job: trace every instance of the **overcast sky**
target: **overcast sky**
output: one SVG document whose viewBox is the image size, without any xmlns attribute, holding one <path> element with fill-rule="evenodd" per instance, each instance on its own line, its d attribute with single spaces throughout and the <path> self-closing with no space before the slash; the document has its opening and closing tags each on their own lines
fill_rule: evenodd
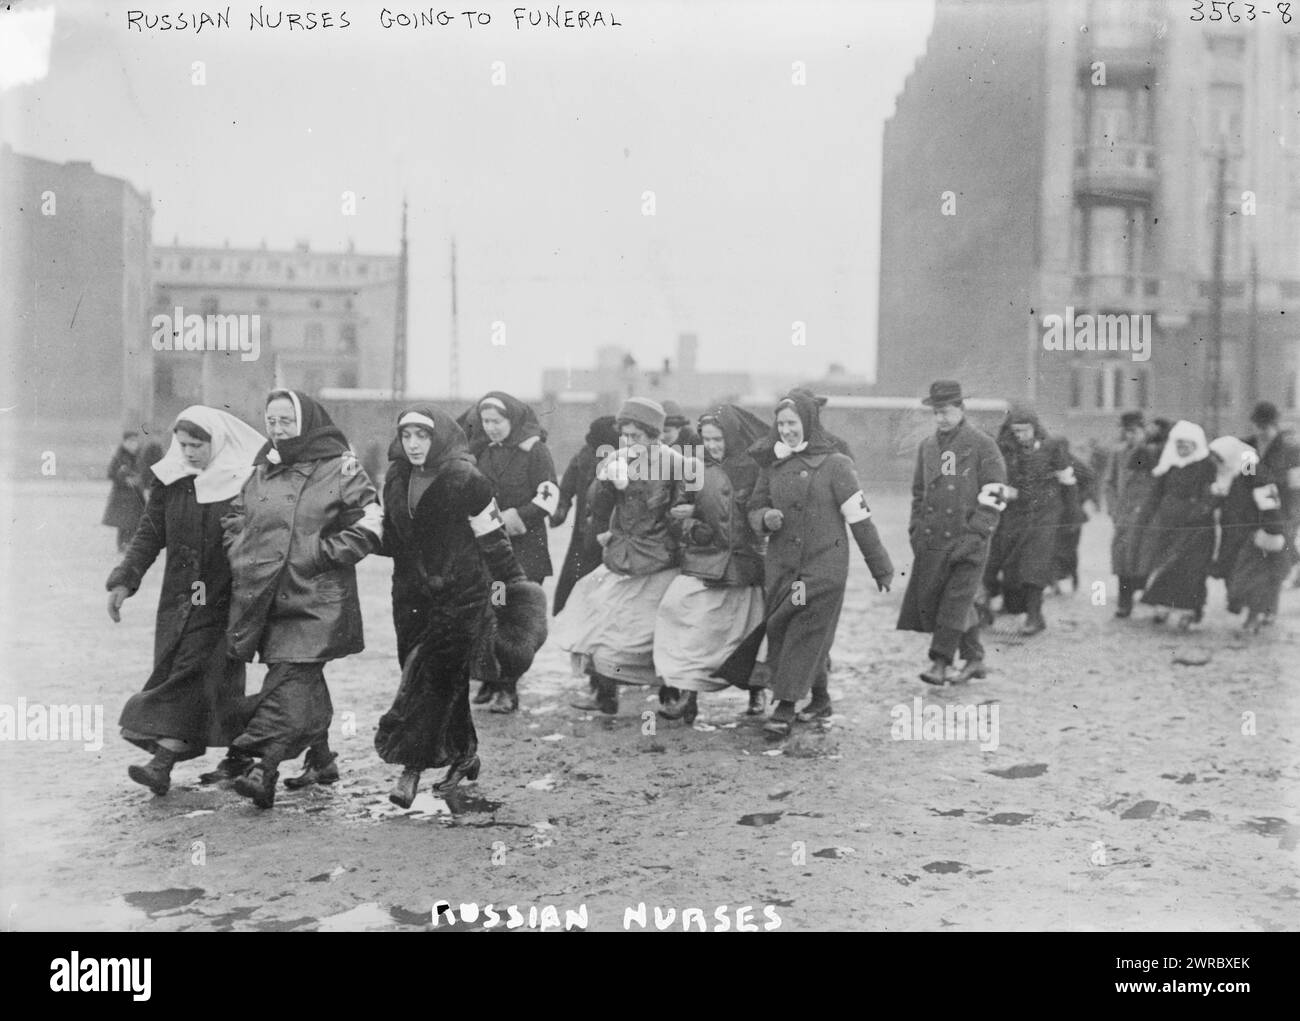
<svg viewBox="0 0 1300 1021">
<path fill-rule="evenodd" d="M 0 132 L 18 151 L 58 161 L 84 160 L 153 194 L 156 243 L 289 247 L 302 238 L 314 248 L 396 252 L 403 193 L 411 202 L 410 389 L 439 396 L 447 392 L 449 318 L 448 245 L 454 232 L 459 250 L 462 391 L 472 395 L 494 387 L 537 397 L 543 367 L 589 366 L 599 344 L 624 344 L 646 365 L 674 355 L 679 331 L 699 334 L 701 369 L 785 372 L 816 378 L 833 361 L 868 376 L 874 375 L 882 126 L 934 20 L 932 0 L 643 1 L 602 7 L 623 25 L 606 29 L 516 28 L 512 4 L 484 3 L 492 24 L 469 27 L 454 3 L 455 23 L 444 28 L 381 28 L 378 4 L 314 5 L 351 21 L 348 29 L 249 31 L 254 4 L 232 4 L 230 31 L 128 31 L 127 11 L 213 13 L 226 7 L 96 0 L 58 4 L 48 75 L 4 92 Z M 807 323 L 807 346 L 791 345 L 791 323 Z M 506 323 L 506 346 L 491 345 L 492 322 Z M 341 214 L 344 191 L 358 194 L 356 216 Z M 204 61 L 206 85 L 191 84 L 193 62 Z M 796 60 L 806 67 L 806 86 L 791 84 Z M 654 192 L 655 216 L 642 215 L 646 191 Z"/>
</svg>

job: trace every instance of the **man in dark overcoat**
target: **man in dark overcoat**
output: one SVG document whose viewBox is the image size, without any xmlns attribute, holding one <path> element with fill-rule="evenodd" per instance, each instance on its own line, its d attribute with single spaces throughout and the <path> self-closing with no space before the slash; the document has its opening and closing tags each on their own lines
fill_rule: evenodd
<svg viewBox="0 0 1300 1021">
<path fill-rule="evenodd" d="M 921 673 L 922 680 L 935 685 L 964 683 L 985 675 L 984 656 L 974 604 L 993 533 L 1005 503 L 1006 466 L 995 440 L 966 421 L 960 383 L 943 379 L 932 384 L 929 397 L 922 402 L 933 410 L 937 432 L 920 443 L 913 483 L 909 533 L 915 560 L 896 628 L 931 633 L 930 663 Z M 959 648 L 965 663 L 959 673 L 951 670 Z"/>
</svg>

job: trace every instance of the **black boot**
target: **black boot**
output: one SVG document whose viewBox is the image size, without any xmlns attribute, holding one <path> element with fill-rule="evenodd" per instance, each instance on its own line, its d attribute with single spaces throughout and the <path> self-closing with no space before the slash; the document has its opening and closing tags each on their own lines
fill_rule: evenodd
<svg viewBox="0 0 1300 1021">
<path fill-rule="evenodd" d="M 480 683 L 480 687 L 472 700 L 473 704 L 486 704 L 492 701 L 494 696 L 494 686 L 490 683 L 485 681 Z"/>
<path fill-rule="evenodd" d="M 144 766 L 132 765 L 128 768 L 128 774 L 132 780 L 149 788 L 157 796 L 166 795 L 170 788 L 170 774 L 177 757 L 176 753 L 162 747 L 158 747 L 153 759 Z"/>
<path fill-rule="evenodd" d="M 314 746 L 308 750 L 304 763 L 304 770 L 299 776 L 285 779 L 285 788 L 297 790 L 314 784 L 331 784 L 339 780 L 339 773 L 337 765 L 337 753 L 330 751 L 328 745 Z"/>
<path fill-rule="evenodd" d="M 268 768 L 264 763 L 256 765 L 246 774 L 235 781 L 235 789 L 240 795 L 251 799 L 258 808 L 267 809 L 273 807 L 279 774 L 278 769 L 273 766 Z"/>
<path fill-rule="evenodd" d="M 489 709 L 490 713 L 507 714 L 517 711 L 519 704 L 515 681 L 503 679 L 496 689 Z"/>
<path fill-rule="evenodd" d="M 764 714 L 766 706 L 766 691 L 763 687 L 749 688 L 749 700 L 745 715 L 752 716 L 759 716 Z"/>
<path fill-rule="evenodd" d="M 592 675 L 596 682 L 596 689 L 594 697 L 584 701 L 575 701 L 571 703 L 571 707 L 590 712 L 600 712 L 610 715 L 617 715 L 619 703 L 617 687 L 617 683 L 611 679 L 598 675 Z"/>
<path fill-rule="evenodd" d="M 389 801 L 403 809 L 409 809 L 417 794 L 421 770 L 407 767 L 402 774 L 397 783 L 389 795 Z"/>
<path fill-rule="evenodd" d="M 480 773 L 481 763 L 479 757 L 475 754 L 461 759 L 451 766 L 443 780 L 433 785 L 432 790 L 439 794 L 445 794 L 451 791 L 459 785 L 464 778 L 473 781 L 477 779 Z"/>
<path fill-rule="evenodd" d="M 1134 587 L 1129 579 L 1125 577 L 1119 577 L 1119 589 L 1118 604 L 1115 614 L 1117 618 L 1126 619 L 1132 614 Z"/>
<path fill-rule="evenodd" d="M 673 702 L 666 704 L 658 710 L 658 715 L 664 719 L 673 720 L 679 719 L 688 724 L 692 724 L 698 714 L 698 693 L 692 690 L 684 691 L 673 689 L 678 691 L 678 697 Z"/>
<path fill-rule="evenodd" d="M 801 722 L 809 722 L 819 719 L 830 718 L 833 714 L 833 708 L 827 689 L 815 689 L 811 692 L 812 697 L 805 707 L 797 713 L 797 719 Z"/>
<path fill-rule="evenodd" d="M 1036 587 L 1026 586 L 1024 590 L 1024 594 L 1026 609 L 1026 618 L 1020 634 L 1027 637 L 1038 634 L 1047 628 L 1042 613 L 1042 590 Z"/>
<path fill-rule="evenodd" d="M 199 782 L 203 785 L 232 781 L 245 774 L 254 764 L 255 760 L 241 750 L 234 748 L 230 748 L 223 759 L 219 762 L 214 770 L 200 775 Z"/>
</svg>

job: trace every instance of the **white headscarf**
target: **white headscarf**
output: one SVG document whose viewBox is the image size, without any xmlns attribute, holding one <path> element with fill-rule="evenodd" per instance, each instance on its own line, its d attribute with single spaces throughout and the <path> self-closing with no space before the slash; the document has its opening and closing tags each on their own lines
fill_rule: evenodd
<svg viewBox="0 0 1300 1021">
<path fill-rule="evenodd" d="M 1180 420 L 1172 427 L 1158 463 L 1151 473 L 1159 478 L 1175 467 L 1181 468 L 1205 459 L 1210 455 L 1204 431 L 1200 426 L 1188 421 Z M 1177 454 L 1176 445 L 1178 440 L 1190 441 L 1196 445 L 1193 453 L 1185 458 Z"/>
<path fill-rule="evenodd" d="M 1218 438 L 1209 444 L 1210 449 L 1219 459 L 1216 481 L 1212 486 L 1213 494 L 1221 496 L 1226 495 L 1235 477 L 1239 474 L 1245 474 L 1248 470 L 1253 473 L 1259 460 L 1258 452 L 1247 443 L 1234 436 L 1226 435 Z"/>
<path fill-rule="evenodd" d="M 206 468 L 201 470 L 187 463 L 183 455 L 179 440 L 173 431 L 171 445 L 166 455 L 151 468 L 162 484 L 168 485 L 185 476 L 195 476 L 195 491 L 198 504 L 207 504 L 231 499 L 238 494 L 252 471 L 254 458 L 266 442 L 266 438 L 241 420 L 223 411 L 204 406 L 191 406 L 180 413 L 176 421 L 185 420 L 205 430 L 211 437 L 211 458 Z"/>
</svg>

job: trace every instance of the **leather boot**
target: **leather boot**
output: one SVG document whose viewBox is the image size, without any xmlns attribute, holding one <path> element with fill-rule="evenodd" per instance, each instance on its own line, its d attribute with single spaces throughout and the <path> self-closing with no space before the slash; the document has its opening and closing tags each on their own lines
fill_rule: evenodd
<svg viewBox="0 0 1300 1021">
<path fill-rule="evenodd" d="M 167 795 L 170 787 L 170 774 L 177 757 L 176 753 L 162 747 L 158 747 L 154 756 L 145 766 L 131 765 L 128 769 L 128 774 L 132 780 L 147 787 L 157 796 Z"/>
<path fill-rule="evenodd" d="M 496 688 L 488 711 L 499 714 L 508 714 L 517 711 L 519 703 L 517 692 L 514 681 L 503 680 Z"/>
<path fill-rule="evenodd" d="M 1023 636 L 1031 636 L 1039 633 L 1046 629 L 1046 624 L 1042 614 L 1042 601 L 1043 593 L 1040 588 L 1026 586 L 1025 592 L 1026 618 L 1020 632 Z"/>
<path fill-rule="evenodd" d="M 451 766 L 443 780 L 433 785 L 432 790 L 440 795 L 450 792 L 460 784 L 463 779 L 473 781 L 477 779 L 480 773 L 481 763 L 479 757 L 475 754 L 462 759 Z"/>
<path fill-rule="evenodd" d="M 268 809 L 273 806 L 279 774 L 278 769 L 257 764 L 246 774 L 235 781 L 235 789 L 241 796 L 250 798 L 259 809 Z"/>
<path fill-rule="evenodd" d="M 488 682 L 480 682 L 480 686 L 477 692 L 472 699 L 473 704 L 487 704 L 493 700 L 494 692 L 494 686 Z"/>
<path fill-rule="evenodd" d="M 965 684 L 974 679 L 983 679 L 988 675 L 983 659 L 973 659 L 966 661 L 957 675 L 949 680 L 954 684 Z"/>
<path fill-rule="evenodd" d="M 575 701 L 571 703 L 571 707 L 590 712 L 599 712 L 611 715 L 617 714 L 619 705 L 617 683 L 611 679 L 594 674 L 597 684 L 594 697 L 584 701 Z"/>
<path fill-rule="evenodd" d="M 403 809 L 409 809 L 417 794 L 421 770 L 408 767 L 404 771 L 389 795 L 389 801 Z"/>
<path fill-rule="evenodd" d="M 238 749 L 231 748 L 213 770 L 200 775 L 199 782 L 203 785 L 232 781 L 245 774 L 254 764 L 255 760 Z"/>
<path fill-rule="evenodd" d="M 815 720 L 830 718 L 833 714 L 833 708 L 827 689 L 813 689 L 811 700 L 797 714 L 797 719 L 801 722 L 811 722 Z"/>
<path fill-rule="evenodd" d="M 938 686 L 942 686 L 949 683 L 949 664 L 942 660 L 932 658 L 927 668 L 919 673 L 920 678 L 927 683 Z"/>
<path fill-rule="evenodd" d="M 689 724 L 693 723 L 698 713 L 698 693 L 694 691 L 679 691 L 678 698 L 674 701 L 665 705 L 658 710 L 658 715 L 662 718 L 669 720 L 676 720 L 680 719 Z"/>
<path fill-rule="evenodd" d="M 765 732 L 779 736 L 788 736 L 791 732 L 792 724 L 796 717 L 795 705 L 793 701 L 780 700 L 763 728 Z"/>
<path fill-rule="evenodd" d="M 303 771 L 299 776 L 286 779 L 284 784 L 286 788 L 295 790 L 315 784 L 331 784 L 338 781 L 337 753 L 330 751 L 327 745 L 322 748 L 310 748 L 305 758 Z"/>
<path fill-rule="evenodd" d="M 766 690 L 763 688 L 751 688 L 749 691 L 749 700 L 746 715 L 751 716 L 758 716 L 764 714 L 766 706 Z"/>
</svg>

